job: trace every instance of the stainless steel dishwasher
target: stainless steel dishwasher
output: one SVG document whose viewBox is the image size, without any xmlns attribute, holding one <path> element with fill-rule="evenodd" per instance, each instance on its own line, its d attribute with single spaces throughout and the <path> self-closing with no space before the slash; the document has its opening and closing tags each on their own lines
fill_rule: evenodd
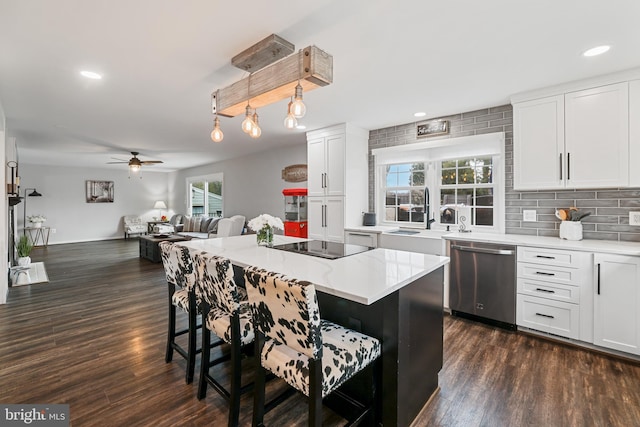
<svg viewBox="0 0 640 427">
<path fill-rule="evenodd" d="M 516 304 L 516 247 L 509 245 L 463 241 L 450 241 L 450 299 L 449 303 L 452 314 L 485 322 L 515 331 L 516 318 L 515 314 Z"/>
</svg>

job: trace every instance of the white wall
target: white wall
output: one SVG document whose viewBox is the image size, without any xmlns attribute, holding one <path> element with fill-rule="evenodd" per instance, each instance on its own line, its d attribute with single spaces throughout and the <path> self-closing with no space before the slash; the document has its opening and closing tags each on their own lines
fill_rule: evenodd
<svg viewBox="0 0 640 427">
<path fill-rule="evenodd" d="M 284 197 L 281 191 L 285 188 L 307 187 L 307 182 L 292 183 L 286 182 L 281 178 L 281 172 L 284 167 L 294 164 L 307 164 L 307 149 L 306 142 L 304 138 L 298 146 L 275 149 L 264 152 L 199 167 L 182 170 L 171 175 L 169 187 L 173 196 L 168 207 L 175 212 L 185 213 L 187 209 L 187 186 L 186 181 L 187 177 L 202 176 L 215 173 L 223 172 L 223 184 L 224 216 L 228 217 L 237 214 L 243 215 L 249 220 L 264 212 L 284 219 Z"/>
<path fill-rule="evenodd" d="M 8 234 L 8 222 L 7 218 L 8 206 L 8 200 L 5 195 L 3 205 L 0 209 L 0 233 L 0 260 L 5 267 L 0 274 L 0 304 L 5 304 L 6 302 L 8 290 L 8 278 L 6 272 L 10 266 L 8 263 L 8 242 L 7 238 Z M 5 135 L 5 131 L 6 121 L 3 108 L 0 102 L 0 164 L 5 165 L 6 161 L 5 150 L 6 152 Z M 3 193 L 6 194 L 6 172 L 1 174 L 0 175 L 0 185 L 3 190 Z"/>
<path fill-rule="evenodd" d="M 36 188 L 43 197 L 29 197 L 27 201 L 27 215 L 42 214 L 48 218 L 44 225 L 56 229 L 56 233 L 51 233 L 49 243 L 51 244 L 123 238 L 122 216 L 127 215 L 139 215 L 148 221 L 159 212 L 152 208 L 156 200 L 168 200 L 168 185 L 169 173 L 143 171 L 142 180 L 136 176 L 128 177 L 128 168 L 124 166 L 119 170 L 109 169 L 81 168 L 37 165 L 20 163 L 20 193 L 23 197 L 26 188 Z M 95 180 L 114 181 L 114 203 L 86 203 L 86 180 Z M 18 220 L 17 232 L 22 233 L 25 200 L 15 207 Z"/>
</svg>

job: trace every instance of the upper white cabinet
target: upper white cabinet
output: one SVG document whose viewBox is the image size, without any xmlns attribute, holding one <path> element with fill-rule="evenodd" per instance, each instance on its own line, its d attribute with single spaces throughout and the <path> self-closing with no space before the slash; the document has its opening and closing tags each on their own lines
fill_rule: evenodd
<svg viewBox="0 0 640 427">
<path fill-rule="evenodd" d="M 309 238 L 335 241 L 344 242 L 344 227 L 362 225 L 362 213 L 368 211 L 368 131 L 346 124 L 341 124 L 307 133 L 308 177 L 308 197 L 309 209 L 308 216 Z"/>
<path fill-rule="evenodd" d="M 308 140 L 308 196 L 331 196 L 344 195 L 345 191 L 345 149 L 346 135 L 343 133 L 329 135 Z"/>
<path fill-rule="evenodd" d="M 564 96 L 560 95 L 513 104 L 514 122 L 514 189 L 521 190 L 535 190 L 549 188 L 562 188 L 564 184 L 562 171 L 564 160 Z"/>
<path fill-rule="evenodd" d="M 588 188 L 629 186 L 629 115 L 628 82 L 621 83 L 565 94 L 565 140 L 566 162 L 566 187 L 571 188 Z"/>
<path fill-rule="evenodd" d="M 640 80 L 629 81 L 629 131 L 630 153 L 629 161 L 630 169 L 629 173 L 630 177 L 629 185 L 632 187 L 640 187 L 640 168 L 636 167 L 640 164 Z"/>
<path fill-rule="evenodd" d="M 601 346 L 635 354 L 640 354 L 640 258 L 626 256 L 596 253 L 594 257 L 595 265 L 594 314 L 594 344 Z"/>
<path fill-rule="evenodd" d="M 623 82 L 527 101 L 514 103 L 514 189 L 520 190 L 600 188 L 629 187 L 629 83 Z"/>
</svg>

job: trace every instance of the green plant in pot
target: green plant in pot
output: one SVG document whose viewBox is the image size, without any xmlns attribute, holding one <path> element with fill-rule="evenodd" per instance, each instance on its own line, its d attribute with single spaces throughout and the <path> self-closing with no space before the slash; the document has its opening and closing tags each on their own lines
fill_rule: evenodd
<svg viewBox="0 0 640 427">
<path fill-rule="evenodd" d="M 29 242 L 28 236 L 24 235 L 20 237 L 20 238 L 16 247 L 18 254 L 18 265 L 23 266 L 28 266 L 31 262 L 30 254 L 34 246 Z"/>
</svg>

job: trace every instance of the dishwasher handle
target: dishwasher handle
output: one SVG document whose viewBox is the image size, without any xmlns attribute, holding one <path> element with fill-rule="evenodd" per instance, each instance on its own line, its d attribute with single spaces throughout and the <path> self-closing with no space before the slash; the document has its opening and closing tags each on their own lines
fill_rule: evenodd
<svg viewBox="0 0 640 427">
<path fill-rule="evenodd" d="M 489 254 L 498 255 L 506 255 L 510 256 L 515 254 L 515 250 L 503 249 L 494 249 L 474 247 L 455 245 L 451 245 L 451 248 L 454 249 L 467 252 L 472 252 Z"/>
</svg>

